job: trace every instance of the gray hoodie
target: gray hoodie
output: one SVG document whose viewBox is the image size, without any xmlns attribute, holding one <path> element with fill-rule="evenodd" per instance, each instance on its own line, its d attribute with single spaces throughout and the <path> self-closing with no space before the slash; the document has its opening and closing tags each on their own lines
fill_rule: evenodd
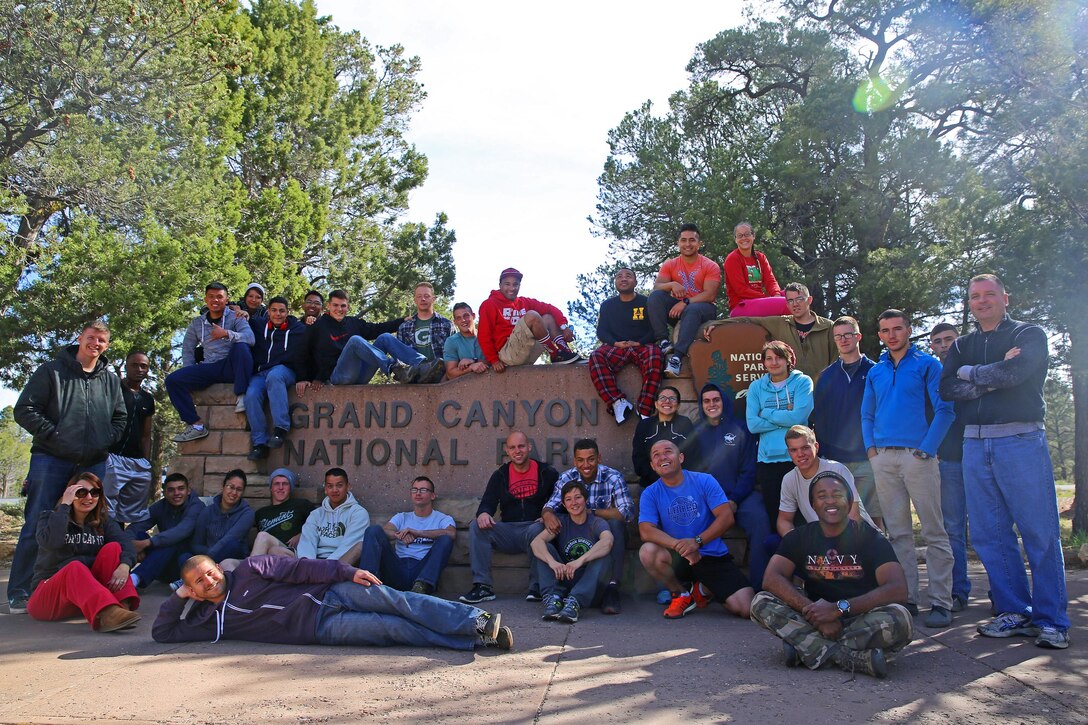
<svg viewBox="0 0 1088 725">
<path fill-rule="evenodd" d="M 298 558 L 337 559 L 347 552 L 354 544 L 362 541 L 364 534 L 370 523 L 369 513 L 349 491 L 346 501 L 334 510 L 326 496 L 320 507 L 312 511 L 302 529 L 302 534 L 297 547 Z"/>
</svg>

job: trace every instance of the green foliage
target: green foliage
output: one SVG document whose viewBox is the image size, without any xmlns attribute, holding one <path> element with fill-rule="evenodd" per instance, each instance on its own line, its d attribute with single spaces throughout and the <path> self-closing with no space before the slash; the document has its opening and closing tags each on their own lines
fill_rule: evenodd
<svg viewBox="0 0 1088 725">
<path fill-rule="evenodd" d="M 0 411 L 0 497 L 12 497 L 17 496 L 28 469 L 31 443 L 30 436 L 14 422 L 13 407 L 9 406 Z"/>
</svg>

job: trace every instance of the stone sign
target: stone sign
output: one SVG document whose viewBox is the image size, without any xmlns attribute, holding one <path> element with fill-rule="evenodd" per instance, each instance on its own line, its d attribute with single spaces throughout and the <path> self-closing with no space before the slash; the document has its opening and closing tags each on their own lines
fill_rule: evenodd
<svg viewBox="0 0 1088 725">
<path fill-rule="evenodd" d="M 745 416 L 745 396 L 749 385 L 765 373 L 761 360 L 762 346 L 772 338 L 762 326 L 746 322 L 721 325 L 712 328 L 710 343 L 701 339 L 694 342 L 689 350 L 689 354 L 696 393 L 708 382 L 715 383 L 725 391 L 727 396 L 733 398 L 735 415 L 741 418 Z"/>
</svg>

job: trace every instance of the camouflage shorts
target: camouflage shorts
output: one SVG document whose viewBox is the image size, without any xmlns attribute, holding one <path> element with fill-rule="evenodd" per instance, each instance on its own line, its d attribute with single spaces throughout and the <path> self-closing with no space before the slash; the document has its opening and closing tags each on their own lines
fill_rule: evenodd
<svg viewBox="0 0 1088 725">
<path fill-rule="evenodd" d="M 887 653 L 899 651 L 913 639 L 913 620 L 907 609 L 898 604 L 885 605 L 855 617 L 849 617 L 843 621 L 843 631 L 838 640 L 828 640 L 798 612 L 770 593 L 764 591 L 756 595 L 751 606 L 751 619 L 792 645 L 797 651 L 805 665 L 815 670 L 831 659 L 837 647 L 859 650 L 881 648 Z"/>
</svg>

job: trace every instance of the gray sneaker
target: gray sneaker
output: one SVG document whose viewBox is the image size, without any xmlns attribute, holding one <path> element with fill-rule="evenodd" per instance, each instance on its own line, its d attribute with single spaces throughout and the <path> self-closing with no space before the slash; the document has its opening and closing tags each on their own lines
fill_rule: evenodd
<svg viewBox="0 0 1088 725">
<path fill-rule="evenodd" d="M 842 669 L 853 673 L 860 672 L 879 679 L 884 679 L 887 675 L 887 664 L 882 649 L 878 648 L 867 650 L 852 650 L 841 646 L 834 656 L 834 662 Z"/>
<path fill-rule="evenodd" d="M 1040 635 L 1039 628 L 1031 624 L 1030 618 L 1021 614 L 1008 612 L 999 615 L 990 622 L 978 625 L 976 630 L 981 636 L 996 638 L 1006 638 L 1016 636 L 1023 636 L 1034 637 Z"/>
<path fill-rule="evenodd" d="M 1070 641 L 1067 631 L 1047 626 L 1039 627 L 1039 633 L 1034 642 L 1036 646 L 1049 649 L 1065 649 L 1069 647 Z"/>
<path fill-rule="evenodd" d="M 968 605 L 968 599 L 966 596 L 958 595 L 952 595 L 953 604 L 950 610 L 954 613 L 964 611 Z"/>
<path fill-rule="evenodd" d="M 924 619 L 924 626 L 928 628 L 944 628 L 950 626 L 952 622 L 952 614 L 948 608 L 934 605 Z"/>
<path fill-rule="evenodd" d="M 174 436 L 172 440 L 179 443 L 194 441 L 207 437 L 209 433 L 207 425 L 201 429 L 197 429 L 191 425 L 187 425 L 185 429 L 180 433 Z"/>
<path fill-rule="evenodd" d="M 668 377 L 672 378 L 676 378 L 680 376 L 682 363 L 679 355 L 672 355 L 668 356 L 664 370 L 664 374 Z"/>
</svg>

